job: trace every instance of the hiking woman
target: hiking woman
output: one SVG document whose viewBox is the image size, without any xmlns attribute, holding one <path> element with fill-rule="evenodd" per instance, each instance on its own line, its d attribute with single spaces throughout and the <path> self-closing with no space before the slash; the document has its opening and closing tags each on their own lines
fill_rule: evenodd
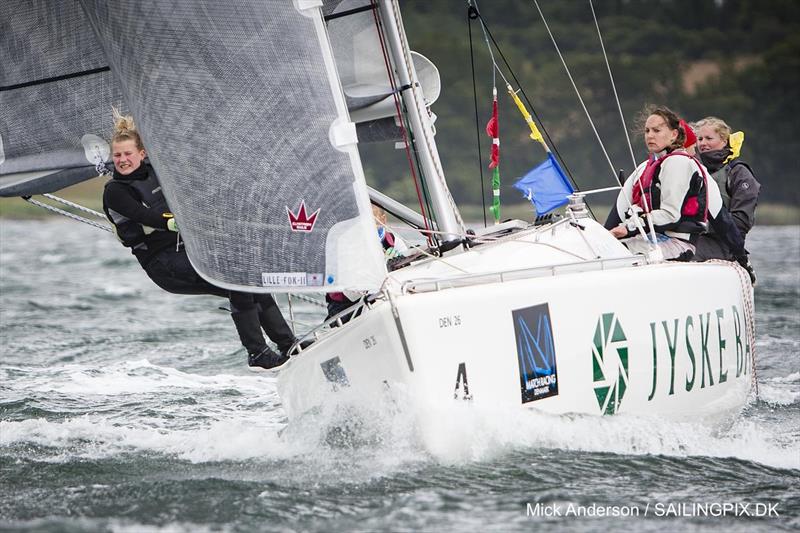
<svg viewBox="0 0 800 533">
<path fill-rule="evenodd" d="M 172 215 L 155 172 L 146 159 L 146 152 L 131 116 L 123 116 L 114 110 L 115 127 L 111 145 L 112 159 L 114 168 L 113 177 L 105 186 L 103 197 L 103 208 L 123 245 L 130 249 L 152 281 L 165 291 L 176 294 L 194 295 L 207 294 L 230 298 L 231 315 L 242 343 L 247 350 L 249 367 L 256 369 L 268 369 L 281 365 L 289 359 L 286 353 L 296 341 L 294 334 L 285 321 L 272 296 L 268 294 L 254 294 L 230 291 L 214 286 L 201 277 L 191 265 L 179 236 L 176 222 Z M 267 346 L 261 328 L 277 345 L 281 353 L 277 353 Z"/>
</svg>

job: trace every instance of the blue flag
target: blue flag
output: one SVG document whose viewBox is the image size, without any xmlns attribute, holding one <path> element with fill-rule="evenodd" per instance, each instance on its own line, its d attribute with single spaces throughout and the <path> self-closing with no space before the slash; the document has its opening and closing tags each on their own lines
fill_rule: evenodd
<svg viewBox="0 0 800 533">
<path fill-rule="evenodd" d="M 554 156 L 548 152 L 548 158 L 529 172 L 515 183 L 514 187 L 520 190 L 526 198 L 532 202 L 538 215 L 542 215 L 554 209 L 567 203 L 567 196 L 575 191 Z"/>
</svg>

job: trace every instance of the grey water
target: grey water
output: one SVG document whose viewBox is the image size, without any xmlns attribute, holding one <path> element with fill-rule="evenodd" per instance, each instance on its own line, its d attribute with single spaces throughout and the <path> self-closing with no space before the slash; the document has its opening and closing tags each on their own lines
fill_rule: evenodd
<svg viewBox="0 0 800 533">
<path fill-rule="evenodd" d="M 331 428 L 349 425 L 346 418 L 287 421 L 272 377 L 250 373 L 221 299 L 167 295 L 148 280 L 132 256 L 109 234 L 66 220 L 29 221 L 0 221 L 0 530 L 69 532 L 330 531 L 526 531 L 542 528 L 571 531 L 619 530 L 797 530 L 800 526 L 800 227 L 756 227 L 747 241 L 759 279 L 756 289 L 758 395 L 731 425 L 713 428 L 697 423 L 630 417 L 551 417 L 532 412 L 504 413 L 463 409 L 421 421 L 396 413 L 352 423 L 346 439 L 330 439 Z M 292 307 L 301 332 L 319 322 L 324 313 L 312 304 L 296 304 Z"/>
</svg>

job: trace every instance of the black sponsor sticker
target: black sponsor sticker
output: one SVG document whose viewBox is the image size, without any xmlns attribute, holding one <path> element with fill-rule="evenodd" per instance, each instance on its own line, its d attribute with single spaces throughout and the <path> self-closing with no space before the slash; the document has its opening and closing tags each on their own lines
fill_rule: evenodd
<svg viewBox="0 0 800 533">
<path fill-rule="evenodd" d="M 557 395 L 558 391 L 556 359 L 552 327 L 548 304 L 545 303 L 512 311 L 520 375 L 521 398 L 522 403 L 526 403 Z"/>
</svg>

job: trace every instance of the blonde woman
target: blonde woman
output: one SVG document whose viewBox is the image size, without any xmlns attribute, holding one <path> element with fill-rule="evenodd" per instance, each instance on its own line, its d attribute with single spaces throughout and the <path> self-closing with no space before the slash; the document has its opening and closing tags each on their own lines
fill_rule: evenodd
<svg viewBox="0 0 800 533">
<path fill-rule="evenodd" d="M 749 165 L 738 158 L 745 135 L 741 132 L 732 135 L 732 131 L 726 122 L 719 118 L 710 116 L 699 121 L 694 125 L 697 131 L 699 156 L 718 186 L 724 203 L 744 239 L 755 223 L 755 212 L 761 186 L 755 178 Z M 731 258 L 731 253 L 725 243 L 713 232 L 701 237 L 697 244 L 697 258 L 701 260 L 713 257 Z"/>
<path fill-rule="evenodd" d="M 292 331 L 285 321 L 273 298 L 267 294 L 254 294 L 228 291 L 208 283 L 194 270 L 178 237 L 176 222 L 163 194 L 155 172 L 146 159 L 146 151 L 131 117 L 121 115 L 114 110 L 115 128 L 111 144 L 112 159 L 114 168 L 113 177 L 105 186 L 103 197 L 103 208 L 123 245 L 129 248 L 149 277 L 161 288 L 170 293 L 190 295 L 207 294 L 230 298 L 231 315 L 242 343 L 248 351 L 248 364 L 253 370 L 275 368 L 289 360 L 286 354 L 296 340 Z M 281 353 L 277 353 L 267 346 L 261 328 L 277 344 Z"/>
</svg>

